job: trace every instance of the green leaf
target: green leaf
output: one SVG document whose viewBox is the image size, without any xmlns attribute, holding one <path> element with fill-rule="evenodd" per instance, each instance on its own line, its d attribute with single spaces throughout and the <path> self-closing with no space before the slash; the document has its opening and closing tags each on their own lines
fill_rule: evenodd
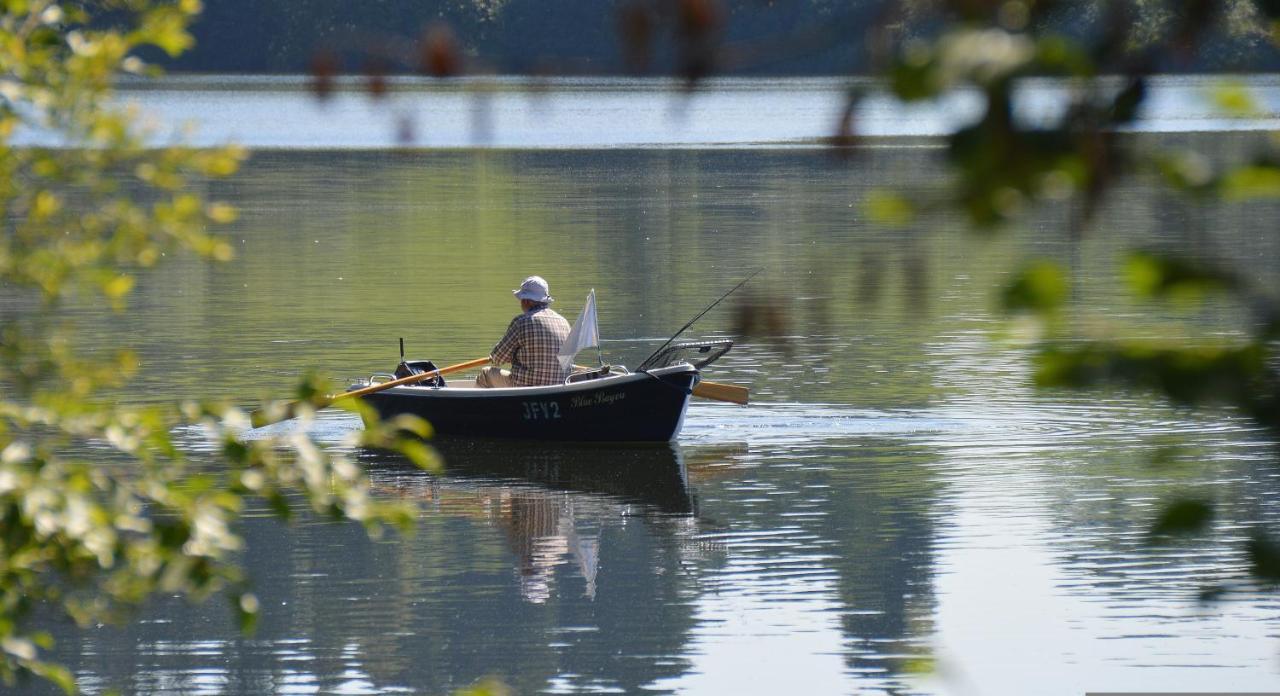
<svg viewBox="0 0 1280 696">
<path fill-rule="evenodd" d="M 135 40 L 156 46 L 172 57 L 176 57 L 189 49 L 195 43 L 192 35 L 186 31 L 188 18 L 174 8 L 162 7 L 144 15 L 143 24 L 135 36 Z"/>
<path fill-rule="evenodd" d="M 1215 180 L 1214 170 L 1210 162 L 1201 153 L 1186 151 L 1161 154 L 1155 158 L 1154 163 L 1157 170 L 1163 177 L 1168 185 L 1184 193 L 1209 193 Z"/>
<path fill-rule="evenodd" d="M 422 470 L 435 472 L 441 469 L 439 458 L 433 450 L 422 441 L 407 439 L 398 443 L 396 449 Z"/>
<path fill-rule="evenodd" d="M 1025 267 L 1015 275 L 1013 282 L 1007 286 L 1001 295 L 1001 302 L 1004 309 L 1010 312 L 1019 312 L 1052 313 L 1059 310 L 1069 296 L 1069 283 L 1065 272 L 1061 265 L 1050 261 L 1038 261 Z"/>
<path fill-rule="evenodd" d="M 876 190 L 868 193 L 863 203 L 863 210 L 874 223 L 890 226 L 904 226 L 910 223 L 914 217 L 915 212 L 912 203 L 901 195 L 881 190 Z"/>
<path fill-rule="evenodd" d="M 1228 116 L 1239 117 L 1246 117 L 1253 116 L 1259 113 L 1258 105 L 1252 94 L 1246 86 L 1238 82 L 1232 82 L 1213 88 L 1212 93 L 1212 98 L 1215 105 Z"/>
<path fill-rule="evenodd" d="M 1146 298 L 1170 298 L 1176 295 L 1179 299 L 1198 300 L 1204 294 L 1215 291 L 1226 291 L 1236 289 L 1240 283 L 1233 274 L 1194 259 L 1167 256 L 1145 251 L 1138 251 L 1130 254 L 1125 262 L 1124 273 L 1130 287 L 1138 296 Z"/>
<path fill-rule="evenodd" d="M 222 450 L 223 456 L 230 462 L 239 465 L 246 465 L 249 461 L 250 449 L 248 445 L 236 439 L 228 437 L 223 443 Z"/>
<path fill-rule="evenodd" d="M 28 669 L 34 674 L 55 684 L 65 693 L 71 695 L 79 693 L 74 677 L 69 669 L 60 665 L 44 662 L 32 662 L 27 664 Z"/>
<path fill-rule="evenodd" d="M 1213 506 L 1205 501 L 1192 499 L 1182 499 L 1173 502 L 1163 509 L 1153 525 L 1151 531 L 1151 536 L 1162 536 L 1183 535 L 1201 532 L 1208 526 L 1214 515 Z"/>
<path fill-rule="evenodd" d="M 403 414 L 396 417 L 387 424 L 398 430 L 422 439 L 427 439 L 431 437 L 432 433 L 432 429 L 429 423 L 423 418 L 410 414 Z"/>
<path fill-rule="evenodd" d="M 124 306 L 123 298 L 132 291 L 135 281 L 132 275 L 121 273 L 112 275 L 102 281 L 101 288 L 104 296 L 110 300 L 113 308 L 117 311 L 123 311 Z"/>
<path fill-rule="evenodd" d="M 260 604 L 258 598 L 252 592 L 241 592 L 239 593 L 232 593 L 228 595 L 237 624 L 241 633 L 247 636 L 255 632 L 260 612 Z"/>
<path fill-rule="evenodd" d="M 328 380 L 313 373 L 307 373 L 301 380 L 295 390 L 296 398 L 301 401 L 305 401 L 317 403 L 325 399 L 326 395 L 330 393 L 331 386 Z"/>
<path fill-rule="evenodd" d="M 454 696 L 512 696 L 515 692 L 503 682 L 499 679 L 495 677 L 487 677 L 472 685 L 461 689 L 454 692 Z"/>
<path fill-rule="evenodd" d="M 1037 43 L 1037 61 L 1047 73 L 1053 73 L 1077 77 L 1093 77 L 1097 71 L 1097 67 L 1083 46 L 1060 35 L 1043 36 Z"/>
<path fill-rule="evenodd" d="M 1112 383 L 1153 390 L 1180 404 L 1193 405 L 1224 402 L 1239 407 L 1256 417 L 1266 413 L 1269 402 L 1265 391 L 1255 392 L 1256 385 L 1265 384 L 1268 352 L 1258 344 L 1223 347 L 1172 347 L 1159 344 L 1095 342 L 1097 343 L 1046 346 L 1037 357 L 1036 381 L 1038 386 L 1067 387 L 1077 388 Z"/>
<path fill-rule="evenodd" d="M 292 520 L 293 511 L 286 496 L 278 491 L 273 491 L 266 499 L 268 505 L 275 514 L 281 519 L 287 521 Z"/>
<path fill-rule="evenodd" d="M 334 402 L 330 407 L 356 414 L 367 427 L 374 427 L 381 421 L 377 411 L 368 401 L 358 398 L 348 398 Z"/>
<path fill-rule="evenodd" d="M 894 95 L 904 101 L 915 101 L 933 98 L 941 92 L 936 68 L 924 53 L 920 55 L 908 55 L 905 59 L 894 65 L 889 74 L 889 86 Z"/>
<path fill-rule="evenodd" d="M 45 650 L 49 650 L 53 648 L 55 644 L 53 636 L 48 631 L 42 631 L 32 634 L 31 639 L 38 647 Z"/>
<path fill-rule="evenodd" d="M 234 223 L 238 216 L 238 212 L 236 208 L 228 204 L 220 202 L 209 204 L 206 209 L 206 214 L 212 222 L 219 224 L 229 224 Z"/>
<path fill-rule="evenodd" d="M 937 659 L 932 655 L 919 655 L 908 658 L 902 665 L 902 669 L 904 673 L 920 677 L 921 676 L 937 675 L 939 673 Z"/>
<path fill-rule="evenodd" d="M 1227 173 L 1220 183 L 1221 194 L 1226 200 L 1236 202 L 1257 199 L 1267 199 L 1280 198 L 1280 167 L 1268 164 L 1261 164 L 1239 168 Z"/>
</svg>

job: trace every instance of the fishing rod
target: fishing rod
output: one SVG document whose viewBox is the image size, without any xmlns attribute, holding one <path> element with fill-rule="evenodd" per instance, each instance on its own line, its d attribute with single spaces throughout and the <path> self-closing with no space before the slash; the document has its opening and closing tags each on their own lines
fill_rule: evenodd
<svg viewBox="0 0 1280 696">
<path fill-rule="evenodd" d="M 696 315 L 676 332 L 663 344 L 643 361 L 636 371 L 641 371 L 645 369 L 650 361 L 658 355 L 677 338 L 703 316 L 713 309 L 725 299 L 765 269 L 760 267 Z"/>
</svg>

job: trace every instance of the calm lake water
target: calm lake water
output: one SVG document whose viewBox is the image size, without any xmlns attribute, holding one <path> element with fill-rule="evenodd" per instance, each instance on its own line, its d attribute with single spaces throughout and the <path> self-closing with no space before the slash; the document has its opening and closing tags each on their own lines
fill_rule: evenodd
<svg viewBox="0 0 1280 696">
<path fill-rule="evenodd" d="M 223 603 L 155 602 L 127 627 L 61 632 L 59 651 L 88 690 L 154 694 L 445 693 L 495 674 L 523 693 L 1082 694 L 1087 691 L 1280 691 L 1280 595 L 1244 589 L 1210 605 L 1195 601 L 1202 588 L 1247 577 L 1239 543 L 1255 525 L 1280 525 L 1278 443 L 1230 412 L 1181 412 L 1141 394 L 1036 392 L 1030 384 L 1029 349 L 1020 325 L 993 311 L 995 295 L 1022 260 L 1053 257 L 1071 267 L 1080 330 L 1120 335 L 1238 336 L 1245 318 L 1216 304 L 1174 312 L 1129 300 L 1119 277 L 1118 253 L 1152 245 L 1229 261 L 1272 290 L 1279 286 L 1276 202 L 1213 206 L 1182 202 L 1142 179 L 1124 180 L 1082 241 L 1068 239 L 1066 205 L 1033 212 L 1026 224 L 998 235 L 969 234 L 956 219 L 928 218 L 904 230 L 874 226 L 860 210 L 866 192 L 884 187 L 935 194 L 948 184 L 934 142 L 885 140 L 843 159 L 815 147 L 726 147 L 725 143 L 801 144 L 831 128 L 831 91 L 738 83 L 699 95 L 738 115 L 718 124 L 647 126 L 679 99 L 670 89 L 622 84 L 564 94 L 506 87 L 525 131 L 511 137 L 506 115 L 490 118 L 491 143 L 533 149 L 466 148 L 476 130 L 472 95 L 423 113 L 401 94 L 389 109 L 368 111 L 353 93 L 319 107 L 298 90 L 254 83 L 235 89 L 195 81 L 130 96 L 169 115 L 191 115 L 258 148 L 239 177 L 204 190 L 242 208 L 232 232 L 239 260 L 214 267 L 179 258 L 143 279 L 127 314 L 78 318 L 92 344 L 136 344 L 144 369 L 123 399 L 158 402 L 198 395 L 245 403 L 282 396 L 306 369 L 345 380 L 393 368 L 402 336 L 411 356 L 448 364 L 485 355 L 517 308 L 509 290 L 532 272 L 548 277 L 559 310 L 572 319 L 595 288 L 606 361 L 634 365 L 697 311 L 759 266 L 766 269 L 740 296 L 701 320 L 689 338 L 736 335 L 743 302 L 770 310 L 706 376 L 752 388 L 752 406 L 693 403 L 679 442 L 651 449 L 442 442 L 446 471 L 427 475 L 392 455 L 358 452 L 380 495 L 419 503 L 417 534 L 369 541 L 358 527 L 304 518 L 287 527 L 260 511 L 246 520 L 246 563 L 264 611 L 255 636 L 239 636 Z M 1128 138 L 1135 147 L 1207 147 L 1221 160 L 1249 157 L 1275 127 L 1275 106 L 1247 128 L 1154 128 Z M 1221 506 L 1211 536 L 1170 546 L 1149 545 L 1145 532 L 1162 502 L 1186 493 L 1214 499 Z M 398 109 L 449 128 L 414 125 L 418 149 L 392 149 Z M 327 412 L 309 429 L 335 448 L 359 422 Z M 900 134 L 925 135 L 954 115 L 945 105 L 898 124 Z M 1149 117 L 1175 123 L 1212 113 L 1191 105 Z M 1173 94 L 1204 94 L 1202 81 L 1169 81 Z M 197 454 L 207 447 L 197 431 L 178 435 Z"/>
</svg>

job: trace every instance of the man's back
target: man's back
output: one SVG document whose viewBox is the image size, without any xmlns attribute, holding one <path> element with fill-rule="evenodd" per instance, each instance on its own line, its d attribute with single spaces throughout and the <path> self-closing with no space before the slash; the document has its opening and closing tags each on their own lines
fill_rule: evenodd
<svg viewBox="0 0 1280 696">
<path fill-rule="evenodd" d="M 510 324 L 506 333 L 492 351 L 493 361 L 497 364 L 511 362 L 511 376 L 514 386 L 537 386 L 563 383 L 566 375 L 558 359 L 558 352 L 571 330 L 569 322 L 559 314 L 543 305 L 532 308 L 515 317 Z"/>
</svg>

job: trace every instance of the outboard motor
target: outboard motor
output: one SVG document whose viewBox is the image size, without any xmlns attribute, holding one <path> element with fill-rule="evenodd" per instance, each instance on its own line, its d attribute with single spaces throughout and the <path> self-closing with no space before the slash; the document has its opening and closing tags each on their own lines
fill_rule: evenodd
<svg viewBox="0 0 1280 696">
<path fill-rule="evenodd" d="M 401 336 L 399 340 L 400 350 L 400 362 L 394 372 L 394 377 L 397 379 L 433 371 L 438 368 L 430 360 L 406 361 L 404 357 L 404 340 Z M 445 381 L 443 375 L 437 375 L 434 377 L 417 383 L 418 386 L 445 387 Z"/>
<path fill-rule="evenodd" d="M 417 360 L 413 361 L 403 361 L 396 367 L 394 375 L 397 379 L 409 376 L 415 374 L 420 374 L 433 371 L 437 369 L 433 362 L 429 360 Z M 423 386 L 442 387 L 446 386 L 443 375 L 436 375 L 435 377 L 416 383 L 416 386 Z"/>
</svg>

